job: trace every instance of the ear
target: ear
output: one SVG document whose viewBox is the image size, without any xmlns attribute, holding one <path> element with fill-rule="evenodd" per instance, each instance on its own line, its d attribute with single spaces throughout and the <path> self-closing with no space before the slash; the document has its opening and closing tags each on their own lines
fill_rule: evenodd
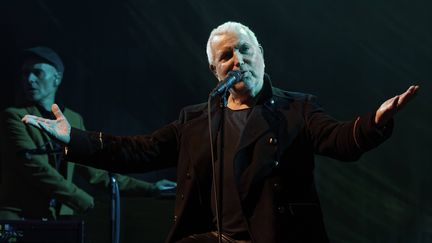
<svg viewBox="0 0 432 243">
<path fill-rule="evenodd" d="M 215 77 L 219 80 L 216 70 L 216 67 L 214 65 L 210 64 L 209 63 L 209 68 Z"/>
<path fill-rule="evenodd" d="M 264 51 L 262 46 L 260 45 L 259 44 L 259 48 L 262 54 L 263 57 L 264 55 Z"/>
<path fill-rule="evenodd" d="M 60 72 L 59 72 L 55 74 L 54 86 L 57 87 L 60 85 L 62 78 L 62 76 Z"/>
</svg>

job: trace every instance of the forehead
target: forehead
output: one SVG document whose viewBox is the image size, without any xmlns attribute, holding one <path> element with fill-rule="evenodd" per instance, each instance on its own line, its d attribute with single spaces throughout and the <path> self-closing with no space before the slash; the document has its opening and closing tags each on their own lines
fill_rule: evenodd
<svg viewBox="0 0 432 243">
<path fill-rule="evenodd" d="M 22 65 L 22 69 L 26 70 L 31 69 L 39 69 L 43 70 L 47 72 L 55 72 L 56 70 L 56 68 L 50 64 L 45 61 L 38 59 L 31 58 L 25 60 Z"/>
<path fill-rule="evenodd" d="M 212 46 L 211 44 L 213 50 L 217 50 L 226 48 L 230 48 L 243 43 L 253 44 L 254 42 L 250 35 L 243 29 L 239 29 L 237 30 L 229 31 L 213 36 L 212 40 L 211 41 Z"/>
</svg>

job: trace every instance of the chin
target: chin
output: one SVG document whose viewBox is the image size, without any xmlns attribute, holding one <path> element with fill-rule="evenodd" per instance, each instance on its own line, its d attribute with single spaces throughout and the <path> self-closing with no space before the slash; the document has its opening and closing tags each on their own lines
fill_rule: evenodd
<svg viewBox="0 0 432 243">
<path fill-rule="evenodd" d="M 26 101 L 30 102 L 34 102 L 36 99 L 37 98 L 32 95 L 28 94 L 27 94 L 23 97 L 25 97 Z"/>
<path fill-rule="evenodd" d="M 247 87 L 244 81 L 239 81 L 241 82 L 236 83 L 233 87 L 234 90 L 239 91 L 246 89 Z"/>
<path fill-rule="evenodd" d="M 250 91 L 250 87 L 245 83 L 242 81 L 234 85 L 232 89 L 235 93 L 240 94 L 248 93 Z"/>
</svg>

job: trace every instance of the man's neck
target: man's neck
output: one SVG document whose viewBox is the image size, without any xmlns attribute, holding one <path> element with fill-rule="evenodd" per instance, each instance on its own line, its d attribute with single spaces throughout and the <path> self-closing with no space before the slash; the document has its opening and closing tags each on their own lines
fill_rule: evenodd
<svg viewBox="0 0 432 243">
<path fill-rule="evenodd" d="M 54 100 L 43 100 L 45 101 L 38 102 L 38 105 L 44 109 L 49 112 L 51 112 L 51 108 L 54 103 Z"/>
<path fill-rule="evenodd" d="M 250 94 L 244 95 L 238 95 L 230 93 L 229 97 L 228 98 L 228 102 L 227 107 L 231 109 L 232 110 L 238 110 L 250 108 L 253 106 L 254 102 L 254 96 L 253 98 Z"/>
</svg>

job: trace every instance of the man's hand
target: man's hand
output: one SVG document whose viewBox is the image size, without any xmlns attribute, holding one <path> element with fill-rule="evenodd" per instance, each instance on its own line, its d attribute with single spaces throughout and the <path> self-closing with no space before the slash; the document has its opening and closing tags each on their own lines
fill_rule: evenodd
<svg viewBox="0 0 432 243">
<path fill-rule="evenodd" d="M 39 117 L 32 115 L 26 115 L 21 119 L 24 123 L 32 125 L 44 131 L 61 142 L 68 144 L 70 141 L 70 137 L 71 127 L 69 123 L 65 117 L 62 113 L 57 104 L 52 104 L 52 110 L 57 120 L 51 120 Z"/>
<path fill-rule="evenodd" d="M 176 188 L 177 184 L 178 183 L 169 180 L 163 179 L 164 180 L 157 181 L 155 184 L 155 185 L 159 191 L 174 190 Z"/>
<path fill-rule="evenodd" d="M 408 88 L 408 90 L 401 94 L 389 99 L 382 104 L 378 109 L 376 112 L 375 117 L 375 123 L 378 127 L 382 127 L 406 104 L 413 98 L 414 98 L 419 88 L 419 86 L 417 85 L 413 85 Z"/>
</svg>

